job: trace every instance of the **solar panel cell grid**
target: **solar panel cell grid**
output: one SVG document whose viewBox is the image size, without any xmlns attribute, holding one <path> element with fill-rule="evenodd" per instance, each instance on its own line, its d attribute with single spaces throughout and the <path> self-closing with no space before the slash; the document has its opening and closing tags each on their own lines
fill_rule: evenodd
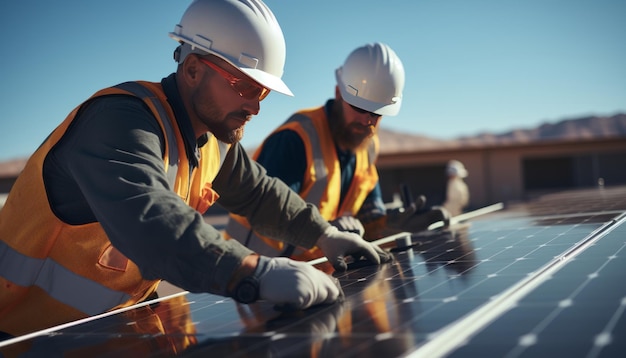
<svg viewBox="0 0 626 358">
<path fill-rule="evenodd" d="M 626 343 L 623 339 L 626 335 L 626 287 L 623 283 L 626 270 L 626 238 L 624 234 L 624 224 L 618 230 L 614 230 L 569 261 L 558 271 L 549 277 L 538 287 L 521 300 L 509 311 L 455 352 L 452 357 L 464 357 L 490 352 L 497 356 L 516 357 L 582 356 L 587 357 L 615 357 L 622 356 L 626 350 Z M 494 345 L 494 337 L 500 343 Z"/>
</svg>

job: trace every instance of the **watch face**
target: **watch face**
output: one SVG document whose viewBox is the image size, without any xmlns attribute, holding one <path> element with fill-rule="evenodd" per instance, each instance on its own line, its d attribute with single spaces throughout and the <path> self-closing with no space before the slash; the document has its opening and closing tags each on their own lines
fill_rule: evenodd
<svg viewBox="0 0 626 358">
<path fill-rule="evenodd" d="M 257 280 L 251 277 L 245 277 L 239 284 L 236 291 L 236 295 L 235 299 L 241 303 L 250 303 L 255 302 L 258 298 L 258 284 Z"/>
</svg>

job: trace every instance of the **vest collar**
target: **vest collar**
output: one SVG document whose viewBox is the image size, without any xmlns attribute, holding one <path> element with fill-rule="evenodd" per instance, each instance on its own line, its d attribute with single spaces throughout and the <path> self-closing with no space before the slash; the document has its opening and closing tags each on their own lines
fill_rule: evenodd
<svg viewBox="0 0 626 358">
<path fill-rule="evenodd" d="M 199 148 L 207 142 L 207 136 L 204 135 L 199 138 L 195 138 L 195 134 L 188 115 L 179 92 L 175 77 L 175 73 L 171 73 L 168 77 L 162 79 L 161 83 L 168 102 L 172 108 L 178 125 L 183 137 L 185 143 L 186 153 L 189 159 L 190 164 L 195 167 L 197 166 L 200 156 Z"/>
</svg>

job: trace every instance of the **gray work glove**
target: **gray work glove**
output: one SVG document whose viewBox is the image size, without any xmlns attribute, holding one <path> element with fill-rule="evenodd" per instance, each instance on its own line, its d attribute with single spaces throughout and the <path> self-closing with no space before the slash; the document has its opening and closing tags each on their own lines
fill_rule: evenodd
<svg viewBox="0 0 626 358">
<path fill-rule="evenodd" d="M 335 270 L 340 271 L 347 271 L 347 265 L 346 258 L 352 256 L 356 261 L 362 257 L 377 265 L 391 260 L 391 255 L 372 243 L 366 241 L 360 236 L 354 233 L 339 231 L 335 226 L 329 226 L 318 240 L 317 245 L 322 251 Z"/>
<path fill-rule="evenodd" d="M 330 221 L 330 224 L 338 228 L 340 231 L 351 232 L 358 234 L 360 236 L 364 236 L 365 230 L 361 222 L 356 218 L 352 216 L 346 215 L 338 217 L 334 220 Z"/>
<path fill-rule="evenodd" d="M 259 298 L 273 303 L 282 308 L 297 309 L 304 309 L 319 304 L 327 304 L 332 303 L 343 297 L 343 293 L 336 279 L 306 263 L 282 257 L 271 258 L 264 256 L 260 256 L 257 268 L 255 269 L 254 276 L 259 280 Z"/>
<path fill-rule="evenodd" d="M 444 224 L 443 227 L 448 228 L 450 221 L 450 216 L 448 212 L 445 208 L 438 206 L 434 206 L 430 209 L 426 211 L 419 211 L 424 205 L 426 199 L 422 196 L 409 206 L 405 208 L 390 210 L 387 211 L 387 226 L 392 229 L 414 233 L 427 230 L 430 225 L 441 220 Z"/>
</svg>

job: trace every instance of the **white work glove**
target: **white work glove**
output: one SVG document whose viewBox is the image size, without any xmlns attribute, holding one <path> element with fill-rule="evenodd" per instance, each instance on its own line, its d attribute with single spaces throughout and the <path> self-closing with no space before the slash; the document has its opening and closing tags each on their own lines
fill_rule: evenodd
<svg viewBox="0 0 626 358">
<path fill-rule="evenodd" d="M 330 221 L 330 224 L 338 228 L 340 231 L 351 232 L 358 234 L 360 236 L 364 236 L 365 230 L 361 222 L 356 218 L 352 216 L 348 215 L 344 215 L 339 217 L 334 220 Z"/>
<path fill-rule="evenodd" d="M 366 241 L 361 237 L 354 233 L 339 231 L 335 226 L 329 226 L 318 240 L 316 245 L 321 249 L 336 271 L 347 271 L 347 263 L 345 259 L 351 255 L 356 261 L 363 257 L 368 260 L 377 265 L 383 262 L 387 262 L 391 260 L 391 255 L 381 249 L 377 246 L 371 243 Z"/>
<path fill-rule="evenodd" d="M 319 304 L 330 304 L 343 297 L 343 293 L 336 279 L 306 263 L 289 259 L 284 257 L 269 258 L 261 255 L 254 275 L 259 281 L 259 298 L 275 304 L 280 308 L 293 309 L 304 309 Z"/>
</svg>

